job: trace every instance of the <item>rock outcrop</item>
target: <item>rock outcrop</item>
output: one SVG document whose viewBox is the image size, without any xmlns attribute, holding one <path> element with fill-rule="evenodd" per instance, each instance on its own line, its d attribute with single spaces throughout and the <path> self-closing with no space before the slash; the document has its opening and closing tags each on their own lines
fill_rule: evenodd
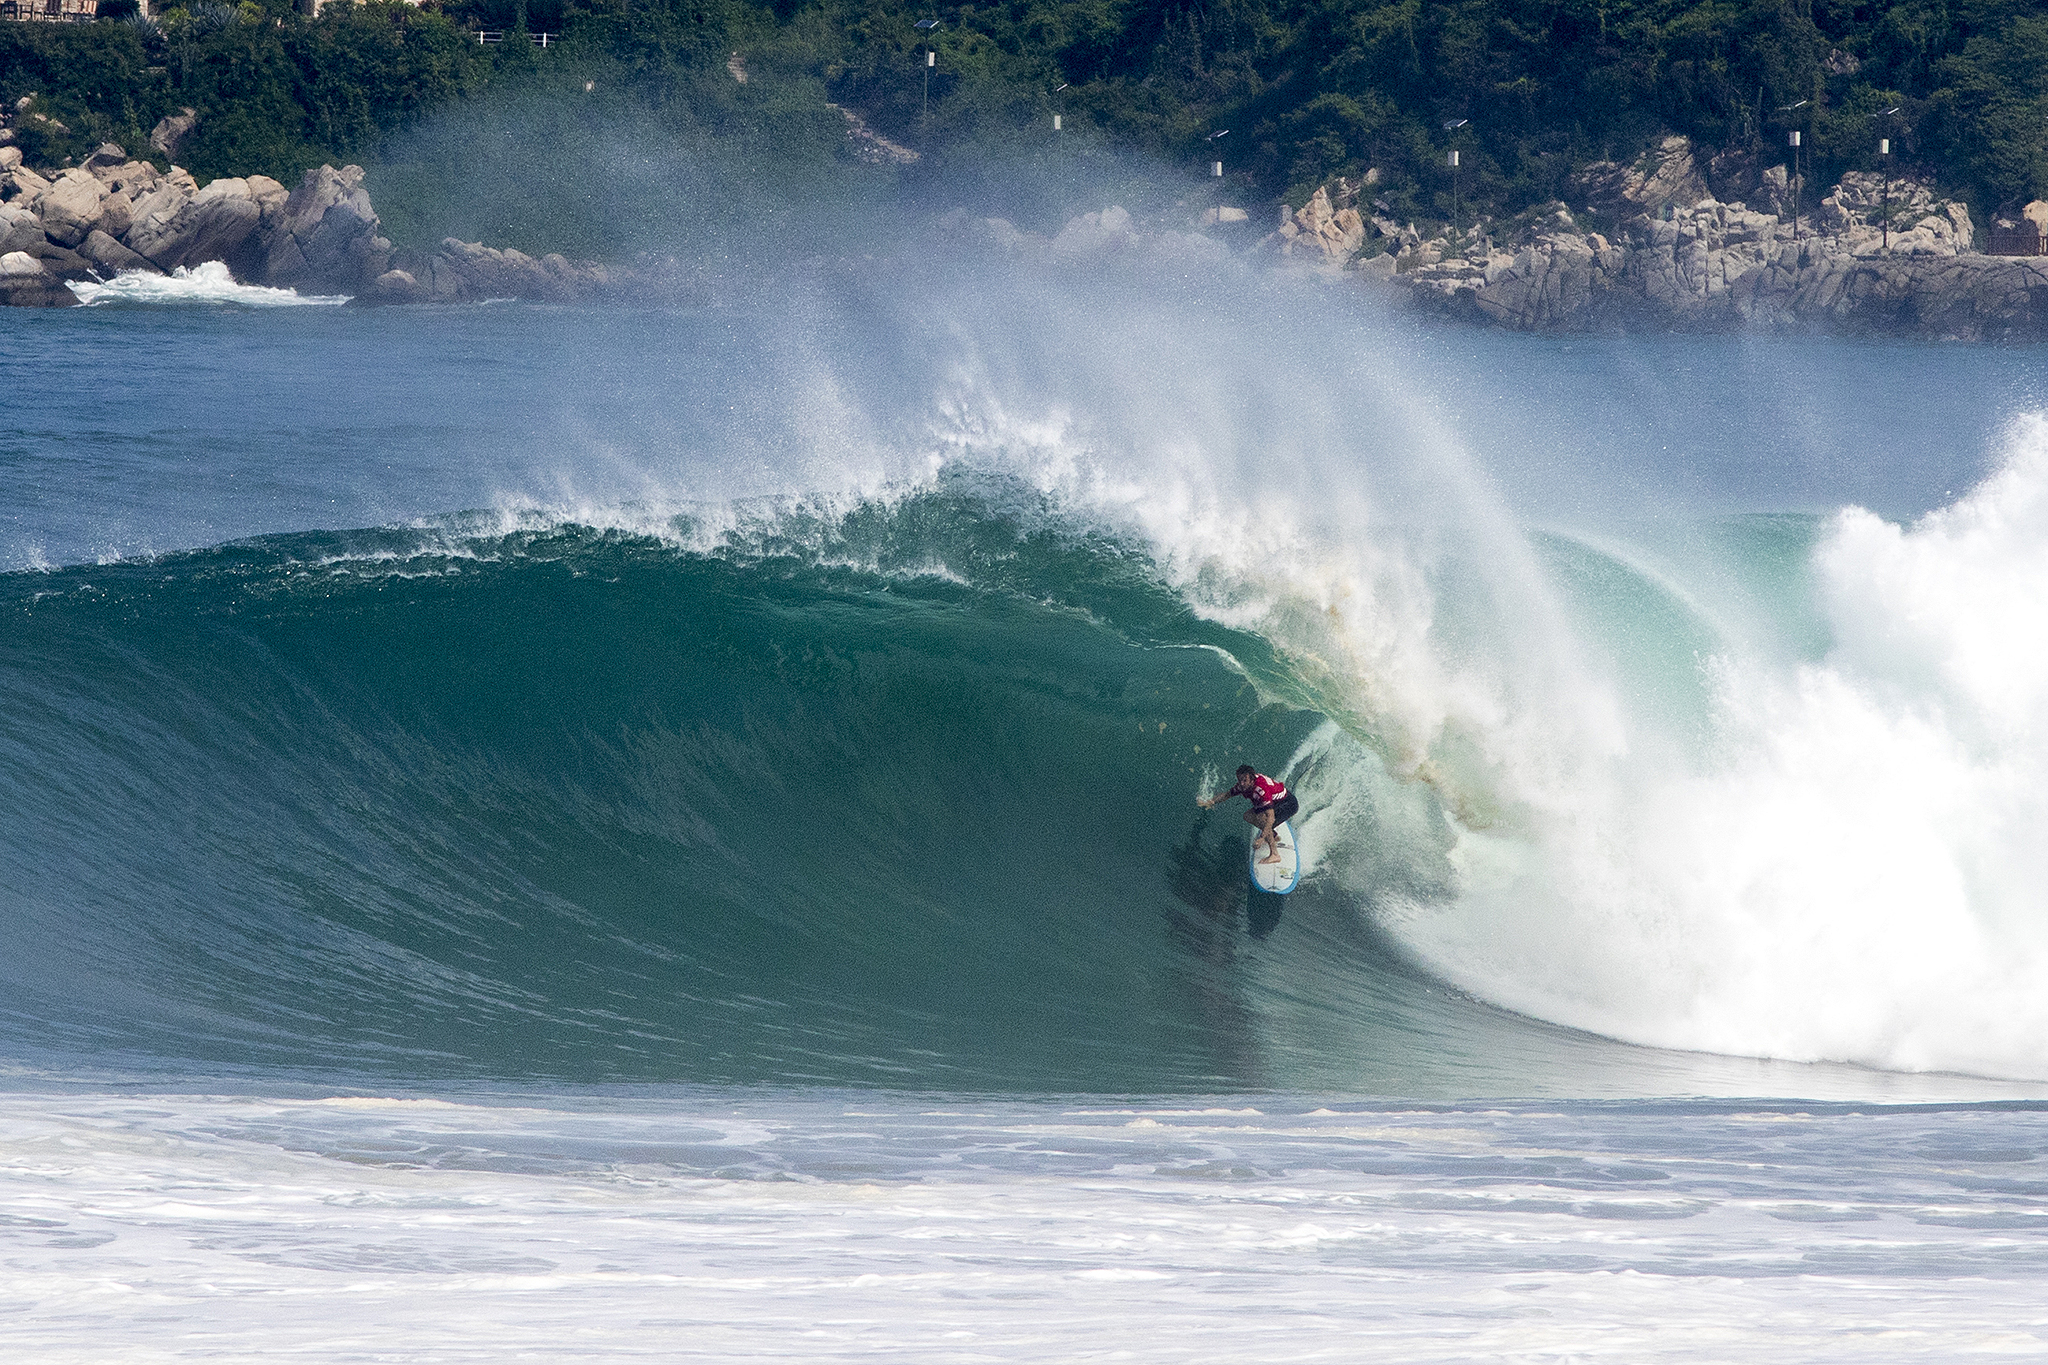
<svg viewBox="0 0 2048 1365">
<path fill-rule="evenodd" d="M 1851 174 L 1815 202 L 1783 166 L 1760 168 L 1748 154 L 1723 153 L 1702 162 L 1686 139 L 1671 137 L 1632 163 L 1595 163 L 1567 182 L 1572 201 L 1542 206 L 1507 224 L 1482 219 L 1468 231 L 1424 233 L 1374 196 L 1378 173 L 1319 187 L 1300 208 L 1286 208 L 1259 248 L 1286 261 L 1360 276 L 1419 309 L 1527 331 L 1628 327 L 1810 329 L 1970 339 L 2048 339 L 2048 259 L 1976 255 L 1969 211 L 1914 179 Z M 175 164 L 164 172 L 108 143 L 77 167 L 43 173 L 24 164 L 20 148 L 0 144 L 0 304 L 61 305 L 74 301 L 64 282 L 139 270 L 163 272 L 219 261 L 242 283 L 348 295 L 364 304 L 452 303 L 490 298 L 570 302 L 640 287 L 679 297 L 697 286 L 687 268 L 649 258 L 624 272 L 450 238 L 427 250 L 399 249 L 384 235 L 357 166 L 315 168 L 292 189 L 260 175 L 198 183 Z M 1066 261 L 1165 254 L 1179 260 L 1214 259 L 1229 249 L 1209 234 L 1141 227 L 1120 207 L 1079 215 L 1051 238 L 1037 238 L 999 220 L 948 216 L 948 228 L 1007 251 L 1042 251 Z M 1209 207 L 1196 225 L 1212 231 L 1246 220 L 1243 209 Z M 2048 229 L 2047 202 L 2028 205 L 2015 220 Z M 171 119 L 154 141 L 173 146 L 191 127 Z"/>
<path fill-rule="evenodd" d="M 1337 208 L 1334 203 L 1355 198 L 1347 183 L 1340 180 L 1337 185 L 1339 200 L 1334 202 L 1329 187 L 1318 187 L 1303 208 L 1289 212 L 1283 207 L 1280 225 L 1272 240 L 1283 256 L 1303 256 L 1326 262 L 1344 262 L 1356 255 L 1365 240 L 1367 229 L 1363 216 L 1353 202 Z"/>
<path fill-rule="evenodd" d="M 177 114 L 168 116 L 160 120 L 151 133 L 149 139 L 150 146 L 168 160 L 176 157 L 182 145 L 196 127 L 198 120 L 197 111 L 187 106 Z"/>
<path fill-rule="evenodd" d="M 24 165 L 18 148 L 0 146 L 0 253 L 15 263 L 0 294 L 0 303 L 47 305 L 74 302 L 64 282 L 137 270 L 164 273 L 217 260 L 241 283 L 350 295 L 365 303 L 447 302 L 499 298 L 565 301 L 593 296 L 611 287 L 612 277 L 601 267 L 575 265 L 557 254 L 540 257 L 449 239 L 430 252 L 400 252 L 383 233 L 357 166 L 309 170 L 294 190 L 264 176 L 216 179 L 201 187 L 179 166 L 160 173 L 152 163 L 132 160 L 121 147 L 107 143 L 81 166 L 46 175 Z M 175 145 L 178 127 L 158 128 Z"/>
<path fill-rule="evenodd" d="M 380 223 L 362 186 L 364 172 L 358 167 L 321 167 L 307 172 L 300 185 L 287 196 L 278 195 L 261 273 L 263 283 L 284 287 L 357 291 L 370 285 L 388 269 L 392 244 L 380 234 Z"/>
<path fill-rule="evenodd" d="M 1425 241 L 1410 228 L 1371 219 L 1378 232 L 1348 266 L 1390 286 L 1423 309 L 1524 330 L 1587 330 L 1617 327 L 1812 329 L 1977 340 L 2048 339 L 2048 259 L 1981 256 L 1972 250 L 1974 228 L 1967 208 L 1912 179 L 1852 173 L 1816 202 L 1778 166 L 1759 172 L 1737 158 L 1718 157 L 1702 168 L 1684 138 L 1670 138 L 1633 164 L 1596 163 L 1570 184 L 1583 217 L 1555 202 L 1503 230 L 1494 223 L 1455 241 L 1447 235 Z M 1749 199 L 1718 199 L 1710 183 Z"/>
<path fill-rule="evenodd" d="M 0 306 L 59 307 L 77 303 L 77 299 L 56 276 L 47 271 L 39 259 L 23 251 L 14 251 L 0 254 Z"/>
</svg>

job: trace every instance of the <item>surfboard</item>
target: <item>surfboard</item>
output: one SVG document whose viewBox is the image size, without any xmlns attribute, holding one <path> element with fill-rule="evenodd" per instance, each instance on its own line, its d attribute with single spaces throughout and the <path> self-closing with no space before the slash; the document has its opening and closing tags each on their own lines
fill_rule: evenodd
<svg viewBox="0 0 2048 1365">
<path fill-rule="evenodd" d="M 1284 895 L 1292 891 L 1299 879 L 1299 856 L 1297 843 L 1291 820 L 1279 825 L 1280 858 L 1276 863 L 1262 864 L 1258 861 L 1262 852 L 1255 835 L 1250 854 L 1250 872 L 1253 885 L 1260 890 L 1275 894 Z"/>
</svg>

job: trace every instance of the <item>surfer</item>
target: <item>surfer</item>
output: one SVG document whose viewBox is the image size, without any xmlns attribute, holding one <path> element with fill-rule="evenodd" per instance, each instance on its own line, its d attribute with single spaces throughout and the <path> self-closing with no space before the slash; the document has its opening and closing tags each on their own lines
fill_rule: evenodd
<svg viewBox="0 0 2048 1365">
<path fill-rule="evenodd" d="M 1249 765 L 1241 765 L 1237 770 L 1235 783 L 1231 788 L 1198 802 L 1203 808 L 1210 808 L 1231 797 L 1243 795 L 1254 803 L 1244 819 L 1258 830 L 1254 843 L 1267 848 L 1267 856 L 1258 860 L 1262 864 L 1278 863 L 1280 846 L 1277 828 L 1299 811 L 1298 799 L 1282 783 L 1257 772 Z"/>
</svg>

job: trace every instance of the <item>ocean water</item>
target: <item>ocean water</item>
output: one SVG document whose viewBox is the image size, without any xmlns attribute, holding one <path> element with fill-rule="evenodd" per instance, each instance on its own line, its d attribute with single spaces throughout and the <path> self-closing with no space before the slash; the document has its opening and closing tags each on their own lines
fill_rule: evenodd
<svg viewBox="0 0 2048 1365">
<path fill-rule="evenodd" d="M 1788 338 L 1533 338 L 1416 326 L 1318 281 L 1273 276 L 1172 240 L 1116 258 L 1011 259 L 937 241 L 847 264 L 738 265 L 688 307 L 353 310 L 205 278 L 103 288 L 87 308 L 10 316 L 0 347 L 0 1289 L 10 1359 L 877 1359 L 1900 1360 L 2048 1354 L 2048 839 L 2048 375 L 2039 352 Z M 1282 774 L 1301 795 L 1302 887 L 1282 901 L 1246 889 L 1243 824 L 1192 805 L 1241 761 Z"/>
</svg>

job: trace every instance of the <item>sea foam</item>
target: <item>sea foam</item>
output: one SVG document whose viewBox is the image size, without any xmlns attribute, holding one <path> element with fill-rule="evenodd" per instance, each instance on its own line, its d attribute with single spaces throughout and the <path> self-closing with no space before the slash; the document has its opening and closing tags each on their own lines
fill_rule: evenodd
<svg viewBox="0 0 2048 1365">
<path fill-rule="evenodd" d="M 77 281 L 68 286 L 87 307 L 114 304 L 226 304 L 258 308 L 306 306 L 337 306 L 348 302 L 348 295 L 301 295 L 292 289 L 241 284 L 235 281 L 224 262 L 205 262 L 193 267 L 177 266 L 167 275 L 140 270 L 123 271 L 109 281 Z"/>
</svg>

